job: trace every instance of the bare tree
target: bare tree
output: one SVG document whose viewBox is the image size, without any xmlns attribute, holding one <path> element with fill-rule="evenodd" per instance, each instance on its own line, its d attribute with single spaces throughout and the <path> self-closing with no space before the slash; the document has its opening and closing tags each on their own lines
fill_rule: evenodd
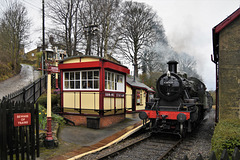
<svg viewBox="0 0 240 160">
<path fill-rule="evenodd" d="M 3 16 L 0 20 L 0 46 L 1 51 L 2 51 L 7 54 L 9 54 L 5 56 L 8 57 L 8 60 L 11 60 L 12 70 L 18 70 L 19 68 L 20 61 L 19 60 L 20 54 L 20 50 L 24 48 L 24 45 L 28 44 L 27 43 L 27 39 L 29 35 L 30 21 L 27 17 L 27 12 L 26 8 L 20 3 L 18 2 L 14 2 L 10 4 L 9 4 L 7 9 L 3 12 Z"/>
<path fill-rule="evenodd" d="M 178 61 L 179 65 L 179 69 L 181 72 L 185 72 L 188 76 L 189 77 L 195 77 L 201 79 L 202 79 L 200 75 L 197 73 L 196 68 L 196 63 L 197 65 L 196 61 L 193 56 L 190 55 L 185 53 L 179 53 L 181 54 L 177 54 L 176 59 Z"/>
<path fill-rule="evenodd" d="M 102 57 L 103 57 L 107 54 L 111 54 L 114 50 L 116 48 L 116 44 L 118 39 L 118 36 L 116 36 L 116 30 L 118 26 L 118 21 L 120 5 L 121 0 L 86 0 L 84 1 L 84 5 L 82 8 L 79 12 L 79 16 L 82 26 L 85 26 L 88 30 L 90 26 L 97 26 L 98 30 L 99 31 L 95 32 L 94 36 L 90 37 L 92 41 L 92 45 L 90 46 L 95 53 L 90 53 Z M 84 40 L 82 46 L 89 46 L 89 37 L 88 32 L 85 32 L 85 42 Z"/>
<path fill-rule="evenodd" d="M 143 51 L 147 48 L 149 48 L 153 44 L 156 39 L 156 31 L 154 27 L 156 26 L 158 22 L 157 20 L 158 18 L 155 12 L 153 12 L 152 8 L 151 8 L 144 4 L 130 1 L 127 1 L 123 3 L 122 8 L 122 12 L 120 22 L 121 20 L 120 37 L 120 41 L 119 48 L 120 52 L 124 55 L 127 60 L 134 65 L 134 75 L 138 76 L 138 71 L 142 56 L 143 56 Z"/>
<path fill-rule="evenodd" d="M 82 28 L 79 26 L 78 19 L 78 9 L 80 5 L 81 0 L 51 0 L 47 2 L 48 14 L 54 24 L 53 27 L 50 32 L 60 41 L 62 41 L 65 45 L 68 56 L 72 56 L 76 54 L 77 46 L 81 37 Z"/>
</svg>

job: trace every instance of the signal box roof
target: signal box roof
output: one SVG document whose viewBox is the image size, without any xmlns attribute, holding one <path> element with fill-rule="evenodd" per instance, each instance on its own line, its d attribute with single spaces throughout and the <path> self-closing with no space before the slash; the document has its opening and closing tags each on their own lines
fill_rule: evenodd
<svg viewBox="0 0 240 160">
<path fill-rule="evenodd" d="M 74 69 L 98 68 L 104 67 L 105 68 L 118 71 L 124 73 L 129 74 L 130 71 L 129 70 L 126 66 L 120 64 L 115 61 L 115 62 L 101 57 L 93 56 L 88 56 L 85 55 L 81 56 L 77 56 L 69 57 L 59 61 L 59 65 L 58 66 L 60 70 L 70 69 Z M 81 61 L 85 59 L 91 59 L 87 61 Z M 68 63 L 63 63 L 66 62 Z"/>
</svg>

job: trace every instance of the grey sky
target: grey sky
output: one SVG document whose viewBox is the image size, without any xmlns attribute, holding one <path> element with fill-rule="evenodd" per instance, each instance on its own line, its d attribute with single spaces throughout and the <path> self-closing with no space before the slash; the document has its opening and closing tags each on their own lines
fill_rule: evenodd
<svg viewBox="0 0 240 160">
<path fill-rule="evenodd" d="M 209 90 L 215 90 L 215 65 L 211 61 L 210 57 L 213 52 L 212 45 L 212 28 L 223 20 L 233 12 L 240 6 L 240 0 L 135 0 L 133 1 L 144 2 L 150 6 L 156 11 L 158 15 L 162 20 L 167 36 L 171 46 L 178 52 L 185 52 L 195 57 L 197 61 L 197 71 L 202 75 L 204 82 Z M 31 38 L 36 44 L 36 39 L 41 36 L 41 28 L 42 24 L 41 15 L 42 0 L 22 0 L 28 9 L 29 15 L 33 22 L 31 33 L 32 34 Z M 32 49 L 36 45 L 31 45 L 28 49 Z"/>
<path fill-rule="evenodd" d="M 156 11 L 158 15 L 162 20 L 167 36 L 171 46 L 177 51 L 181 52 L 185 52 L 195 57 L 197 61 L 197 69 L 198 73 L 202 75 L 203 79 L 207 86 L 208 90 L 215 90 L 215 64 L 211 62 L 210 56 L 213 54 L 212 41 L 212 28 L 218 24 L 233 12 L 240 7 L 240 0 L 136 0 L 139 2 L 143 2 L 149 5 Z"/>
</svg>

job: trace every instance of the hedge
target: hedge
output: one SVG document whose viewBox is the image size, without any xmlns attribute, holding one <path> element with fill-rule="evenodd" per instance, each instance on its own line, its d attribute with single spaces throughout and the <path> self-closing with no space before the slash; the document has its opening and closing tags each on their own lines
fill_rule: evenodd
<svg viewBox="0 0 240 160">
<path fill-rule="evenodd" d="M 233 151 L 234 151 L 235 147 L 240 147 L 240 120 L 238 119 L 232 119 L 228 118 L 230 119 L 225 119 L 220 121 L 215 128 L 214 133 L 214 134 L 211 141 L 212 145 L 212 152 L 213 150 L 216 154 L 217 158 L 220 158 L 221 154 L 225 148 L 228 151 L 228 155 L 232 155 Z"/>
</svg>

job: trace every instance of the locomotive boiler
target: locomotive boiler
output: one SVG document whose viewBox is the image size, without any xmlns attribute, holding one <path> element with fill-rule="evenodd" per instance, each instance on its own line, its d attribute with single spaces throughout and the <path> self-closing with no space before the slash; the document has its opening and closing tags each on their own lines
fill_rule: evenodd
<svg viewBox="0 0 240 160">
<path fill-rule="evenodd" d="M 181 138 L 185 136 L 186 132 L 191 132 L 193 128 L 199 124 L 203 119 L 207 111 L 211 110 L 212 104 L 212 98 L 206 90 L 206 86 L 199 79 L 192 77 L 187 78 L 186 74 L 182 75 L 177 73 L 177 66 L 178 62 L 174 61 L 168 61 L 168 72 L 159 77 L 157 81 L 156 87 L 157 91 L 157 96 L 152 101 L 147 103 L 145 110 L 139 113 L 139 117 L 143 120 L 145 126 L 151 130 L 151 132 L 163 132 L 180 134 Z M 149 123 L 145 123 L 148 121 L 149 119 Z"/>
</svg>

